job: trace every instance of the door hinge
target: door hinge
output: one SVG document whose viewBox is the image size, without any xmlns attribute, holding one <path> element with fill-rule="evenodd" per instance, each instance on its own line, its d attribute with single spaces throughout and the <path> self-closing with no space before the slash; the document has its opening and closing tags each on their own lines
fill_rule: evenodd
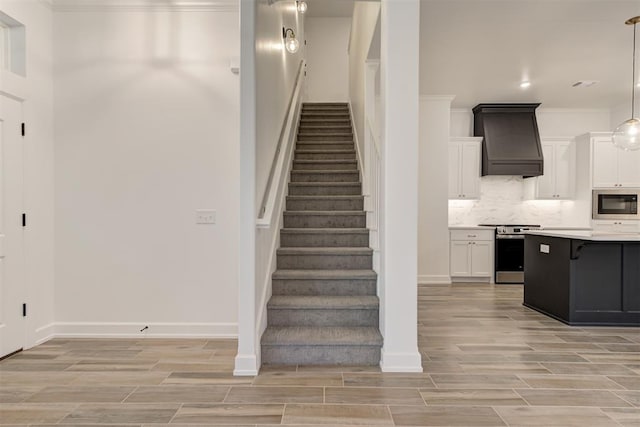
<svg viewBox="0 0 640 427">
<path fill-rule="evenodd" d="M 26 126 L 24 122 L 22 123 L 21 124 L 21 135 L 24 137 L 26 134 Z"/>
<path fill-rule="evenodd" d="M 25 303 L 23 303 L 22 308 L 22 313 L 23 317 L 26 317 L 27 315 L 27 304 Z"/>
<path fill-rule="evenodd" d="M 22 216 L 22 227 L 26 227 L 26 213 L 23 213 Z"/>
</svg>

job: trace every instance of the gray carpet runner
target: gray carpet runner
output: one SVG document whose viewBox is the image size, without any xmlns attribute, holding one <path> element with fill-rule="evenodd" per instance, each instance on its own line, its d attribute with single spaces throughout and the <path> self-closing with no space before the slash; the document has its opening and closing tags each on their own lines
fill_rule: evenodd
<svg viewBox="0 0 640 427">
<path fill-rule="evenodd" d="M 366 216 L 348 104 L 336 103 L 307 103 L 303 105 L 281 234 L 281 246 L 277 252 L 277 268 L 272 277 L 273 294 L 267 306 L 268 326 L 261 339 L 263 364 L 280 365 L 303 364 L 379 365 L 382 339 L 378 326 L 379 302 L 376 293 L 377 275 L 372 269 L 372 251 L 369 247 L 369 235 L 366 225 Z"/>
</svg>

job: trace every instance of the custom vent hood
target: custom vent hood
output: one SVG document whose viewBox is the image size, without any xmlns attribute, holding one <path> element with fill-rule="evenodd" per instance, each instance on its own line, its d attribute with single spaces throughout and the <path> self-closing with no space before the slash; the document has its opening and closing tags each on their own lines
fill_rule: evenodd
<svg viewBox="0 0 640 427">
<path fill-rule="evenodd" d="M 473 108 L 474 118 L 474 136 L 483 136 L 482 151 L 482 176 L 489 175 L 517 175 L 525 177 L 539 176 L 543 174 L 543 157 L 536 117 L 535 110 L 540 104 L 479 104 Z"/>
</svg>

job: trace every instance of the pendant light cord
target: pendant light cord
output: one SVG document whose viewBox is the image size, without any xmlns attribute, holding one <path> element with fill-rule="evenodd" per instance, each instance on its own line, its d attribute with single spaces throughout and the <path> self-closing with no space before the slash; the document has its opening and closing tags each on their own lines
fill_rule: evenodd
<svg viewBox="0 0 640 427">
<path fill-rule="evenodd" d="M 631 118 L 635 118 L 635 104 L 636 76 L 636 70 L 635 72 L 636 64 L 636 27 L 637 23 L 634 22 L 633 47 L 633 52 L 632 75 L 632 93 Z"/>
</svg>

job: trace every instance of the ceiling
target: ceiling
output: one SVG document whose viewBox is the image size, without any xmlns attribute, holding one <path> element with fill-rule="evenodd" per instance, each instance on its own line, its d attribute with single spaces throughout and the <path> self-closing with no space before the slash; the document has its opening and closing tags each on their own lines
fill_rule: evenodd
<svg viewBox="0 0 640 427">
<path fill-rule="evenodd" d="M 305 0 L 309 7 L 308 6 L 307 16 L 312 17 L 351 17 L 353 12 L 354 0 Z"/>
<path fill-rule="evenodd" d="M 420 94 L 456 95 L 453 106 L 460 108 L 472 107 L 481 102 L 541 102 L 545 108 L 606 108 L 617 107 L 630 103 L 633 26 L 623 25 L 626 19 L 640 14 L 640 0 L 421 0 Z M 306 0 L 309 6 L 308 17 L 351 17 L 354 0 Z M 599 82 L 591 87 L 573 88 L 572 84 L 581 80 L 594 80 Z M 529 80 L 532 84 L 526 91 L 518 86 L 522 80 Z M 640 28 L 638 28 L 638 57 L 640 57 Z"/>
</svg>

